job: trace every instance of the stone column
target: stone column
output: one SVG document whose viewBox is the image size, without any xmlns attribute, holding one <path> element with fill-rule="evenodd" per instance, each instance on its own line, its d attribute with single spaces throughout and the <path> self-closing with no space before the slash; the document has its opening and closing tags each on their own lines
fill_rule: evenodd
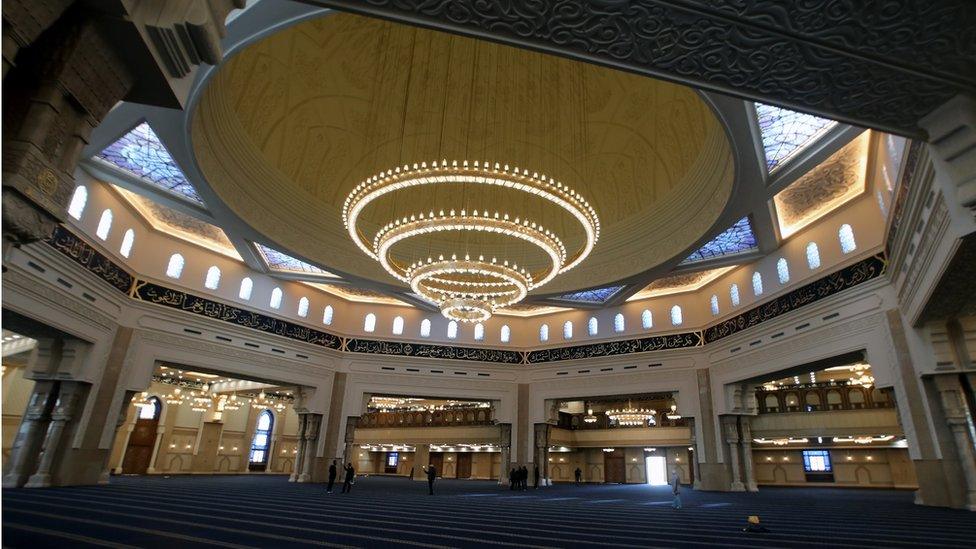
<svg viewBox="0 0 976 549">
<path fill-rule="evenodd" d="M 126 427 L 121 442 L 121 450 L 115 463 L 109 463 L 103 472 L 99 482 L 101 484 L 107 484 L 112 473 L 117 474 L 122 474 L 124 459 L 129 439 L 133 430 L 138 417 L 138 413 L 133 414 L 133 420 L 128 422 L 131 400 L 135 393 L 134 391 L 125 391 L 122 403 L 116 424 L 116 433 L 124 426 Z"/>
<path fill-rule="evenodd" d="M 303 454 L 302 467 L 302 471 L 296 480 L 301 483 L 313 481 L 313 468 L 316 458 L 316 451 L 319 437 L 322 415 L 313 413 L 306 413 L 301 415 L 306 416 L 304 433 L 302 439 L 302 450 L 299 452 Z"/>
<path fill-rule="evenodd" d="M 971 419 L 967 411 L 964 395 L 958 374 L 948 374 L 934 377 L 934 382 L 939 393 L 943 412 L 947 423 L 952 433 L 959 462 L 962 469 L 966 485 L 966 494 L 964 507 L 972 511 L 976 511 L 976 454 L 974 454 L 974 442 L 969 436 L 972 428 Z"/>
<path fill-rule="evenodd" d="M 509 483 L 508 475 L 511 468 L 511 444 L 512 424 L 498 424 L 500 433 L 499 438 L 500 454 L 500 472 L 498 484 L 506 487 Z"/>
<path fill-rule="evenodd" d="M 58 399 L 51 417 L 51 422 L 44 442 L 44 446 L 37 472 L 30 477 L 25 486 L 30 488 L 41 487 L 47 487 L 51 485 L 51 468 L 58 451 L 61 445 L 65 426 L 72 418 L 77 400 L 80 382 L 61 382 Z"/>
<path fill-rule="evenodd" d="M 359 418 L 354 416 L 349 418 L 348 416 L 344 436 L 343 464 L 352 462 L 355 452 L 354 441 L 355 443 L 355 433 Z"/>
<path fill-rule="evenodd" d="M 755 477 L 752 450 L 751 421 L 751 416 L 744 416 L 739 416 L 744 477 L 746 490 L 752 492 L 758 491 L 758 486 Z"/>
<path fill-rule="evenodd" d="M 731 469 L 731 477 L 730 490 L 739 492 L 746 490 L 741 480 L 740 467 L 739 436 L 739 432 L 735 416 L 723 416 L 722 421 L 725 441 L 729 449 L 729 457 Z"/>
<path fill-rule="evenodd" d="M 426 481 L 426 474 L 423 469 L 425 467 L 429 464 L 430 456 L 430 446 L 426 444 L 418 444 L 415 451 L 413 473 L 412 479 L 415 480 Z M 444 471 L 438 471 L 438 475 L 442 475 Z"/>
<path fill-rule="evenodd" d="M 701 489 L 701 469 L 699 465 L 699 453 L 697 445 L 697 438 L 695 424 L 695 418 L 688 418 L 686 419 L 690 432 L 690 438 L 689 445 L 692 450 L 690 453 L 690 465 L 693 469 L 692 476 L 692 489 Z"/>
<path fill-rule="evenodd" d="M 547 486 L 551 484 L 551 480 L 549 477 L 549 464 L 548 460 L 549 454 L 549 435 L 551 426 L 547 423 L 539 423 L 534 425 L 534 465 L 539 468 L 540 476 L 540 485 Z M 534 471 L 529 470 L 529 483 L 534 482 Z"/>
<path fill-rule="evenodd" d="M 37 458 L 56 402 L 59 389 L 59 382 L 49 381 L 37 381 L 35 385 L 26 411 L 12 448 L 10 457 L 11 465 L 9 472 L 3 477 L 3 488 L 9 488 L 21 487 L 26 483 L 29 477 L 37 468 Z"/>
<path fill-rule="evenodd" d="M 289 477 L 289 482 L 297 482 L 302 472 L 305 458 L 305 446 L 303 443 L 307 426 L 307 414 L 300 413 L 298 414 L 299 422 L 297 452 L 295 456 L 293 471 Z"/>
</svg>

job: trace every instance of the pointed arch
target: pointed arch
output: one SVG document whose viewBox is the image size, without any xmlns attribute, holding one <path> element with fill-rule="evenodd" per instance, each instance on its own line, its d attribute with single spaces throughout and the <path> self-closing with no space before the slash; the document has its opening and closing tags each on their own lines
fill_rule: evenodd
<svg viewBox="0 0 976 549">
<path fill-rule="evenodd" d="M 683 321 L 682 312 L 682 308 L 678 305 L 674 305 L 670 311 L 670 316 L 672 325 L 677 326 L 681 325 Z"/>
<path fill-rule="evenodd" d="M 641 320 L 643 329 L 647 330 L 653 328 L 653 317 L 651 311 L 648 309 L 644 309 L 641 314 Z"/>
<path fill-rule="evenodd" d="M 125 231 L 120 248 L 120 253 L 123 257 L 128 258 L 130 257 L 134 243 L 134 239 L 135 235 L 133 229 L 130 228 Z"/>
<path fill-rule="evenodd" d="M 510 343 L 511 331 L 510 327 L 506 324 L 501 327 L 500 334 L 500 339 L 502 343 Z"/>
<path fill-rule="evenodd" d="M 752 286 L 754 295 L 758 297 L 763 294 L 763 284 L 761 272 L 755 271 L 752 276 Z"/>
<path fill-rule="evenodd" d="M 327 325 L 331 325 L 333 321 L 334 310 L 331 305 L 327 305 L 323 311 L 323 316 L 322 320 L 323 324 Z"/>
<path fill-rule="evenodd" d="M 394 318 L 392 326 L 392 331 L 393 335 L 402 335 L 404 330 L 404 319 L 401 315 Z"/>
<path fill-rule="evenodd" d="M 422 320 L 420 330 L 420 336 L 424 338 L 430 337 L 431 331 L 431 321 L 426 318 Z"/>
<path fill-rule="evenodd" d="M 309 305 L 309 299 L 304 296 L 300 298 L 298 305 L 297 314 L 301 317 L 307 317 L 308 313 Z"/>
<path fill-rule="evenodd" d="M 279 309 L 281 306 L 283 297 L 283 293 L 280 287 L 276 287 L 272 290 L 271 297 L 269 303 L 270 307 L 274 309 Z"/>
<path fill-rule="evenodd" d="M 614 317 L 613 322 L 614 332 L 618 333 L 622 333 L 625 329 L 625 316 L 621 313 L 617 313 Z"/>
<path fill-rule="evenodd" d="M 847 254 L 853 252 L 856 248 L 856 243 L 852 227 L 848 224 L 843 224 L 840 228 L 838 234 L 842 253 Z"/>
<path fill-rule="evenodd" d="M 364 331 L 371 333 L 375 331 L 376 321 L 376 315 L 373 313 L 368 313 L 364 319 Z"/>
<path fill-rule="evenodd" d="M 820 255 L 818 245 L 814 242 L 807 243 L 806 252 L 806 257 L 809 269 L 812 270 L 818 269 L 821 265 Z"/>
</svg>

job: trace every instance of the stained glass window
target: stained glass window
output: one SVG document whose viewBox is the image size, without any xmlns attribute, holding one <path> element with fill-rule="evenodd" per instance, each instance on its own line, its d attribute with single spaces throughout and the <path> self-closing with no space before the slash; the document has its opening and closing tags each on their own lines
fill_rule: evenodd
<svg viewBox="0 0 976 549">
<path fill-rule="evenodd" d="M 110 231 L 113 219 L 113 215 L 111 209 L 107 209 L 103 211 L 96 229 L 96 236 L 103 240 L 107 239 Z"/>
<path fill-rule="evenodd" d="M 500 339 L 502 343 L 507 343 L 510 341 L 511 331 L 509 325 L 502 325 L 500 332 Z"/>
<path fill-rule="evenodd" d="M 334 310 L 332 306 L 329 305 L 324 308 L 323 314 L 323 318 L 322 322 L 326 325 L 331 325 L 333 321 Z"/>
<path fill-rule="evenodd" d="M 431 331 L 431 321 L 426 318 L 422 320 L 421 325 L 420 332 L 420 336 L 425 338 L 430 337 Z"/>
<path fill-rule="evenodd" d="M 595 303 L 600 304 L 604 303 L 625 286 L 610 286 L 607 287 L 581 291 L 562 295 L 555 299 L 561 300 L 588 303 Z"/>
<path fill-rule="evenodd" d="M 549 338 L 549 328 L 547 324 L 544 324 L 540 326 L 539 334 L 539 338 L 540 342 L 547 342 Z"/>
<path fill-rule="evenodd" d="M 156 419 L 159 417 L 161 410 L 161 402 L 158 397 L 152 396 L 140 408 L 138 418 L 150 420 Z"/>
<path fill-rule="evenodd" d="M 268 452 L 271 440 L 271 433 L 273 425 L 273 416 L 270 410 L 264 410 L 259 417 L 256 428 L 250 451 L 249 462 L 253 464 L 266 464 L 268 460 Z"/>
<path fill-rule="evenodd" d="M 748 217 L 744 217 L 700 248 L 683 261 L 682 264 L 693 263 L 710 259 L 752 251 L 758 248 L 757 240 Z"/>
<path fill-rule="evenodd" d="M 653 326 L 653 319 L 652 314 L 650 310 L 645 309 L 641 315 L 642 328 L 646 330 L 647 329 L 651 329 Z"/>
<path fill-rule="evenodd" d="M 276 287 L 272 290 L 271 297 L 269 303 L 270 307 L 274 309 L 280 309 L 283 296 L 282 289 Z"/>
<path fill-rule="evenodd" d="M 75 190 L 72 196 L 67 212 L 70 216 L 77 220 L 80 220 L 84 211 L 87 202 L 88 194 L 87 188 L 80 184 Z"/>
<path fill-rule="evenodd" d="M 178 253 L 171 256 L 168 262 L 165 274 L 170 278 L 179 279 L 182 273 L 184 265 L 184 259 L 182 255 Z"/>
<path fill-rule="evenodd" d="M 123 237 L 120 249 L 120 254 L 124 257 L 129 258 L 134 244 L 134 232 L 131 228 L 126 230 Z"/>
<path fill-rule="evenodd" d="M 739 306 L 740 302 L 740 297 L 738 285 L 734 283 L 730 285 L 730 302 L 733 307 Z"/>
<path fill-rule="evenodd" d="M 852 252 L 856 249 L 856 244 L 852 228 L 848 223 L 841 226 L 838 234 L 842 252 L 845 254 Z"/>
<path fill-rule="evenodd" d="M 253 281 L 249 277 L 245 277 L 241 282 L 239 292 L 239 298 L 243 300 L 250 300 L 253 288 Z"/>
<path fill-rule="evenodd" d="M 148 123 L 144 122 L 137 126 L 99 153 L 97 157 L 156 186 L 201 204 L 204 202 L 193 186 L 187 179 L 172 157 Z"/>
<path fill-rule="evenodd" d="M 484 340 L 484 327 L 482 323 L 477 323 L 474 327 L 474 338 L 476 341 L 480 341 Z"/>
<path fill-rule="evenodd" d="M 372 313 L 368 313 L 365 317 L 364 322 L 364 332 L 374 332 L 376 323 L 376 315 Z"/>
<path fill-rule="evenodd" d="M 447 335 L 448 339 L 456 339 L 458 335 L 458 323 L 453 320 L 449 322 L 447 330 Z"/>
<path fill-rule="evenodd" d="M 819 139 L 838 122 L 761 103 L 755 104 L 758 117 L 767 168 L 771 173 L 784 164 L 804 149 Z"/>
<path fill-rule="evenodd" d="M 613 322 L 614 327 L 614 331 L 618 333 L 625 331 L 625 317 L 621 312 L 615 315 Z"/>
<path fill-rule="evenodd" d="M 812 270 L 818 269 L 821 265 L 819 250 L 817 244 L 814 242 L 809 242 L 806 248 L 806 256 L 808 264 L 808 267 Z"/>
<path fill-rule="evenodd" d="M 277 271 L 283 271 L 316 274 L 333 277 L 336 276 L 318 267 L 261 244 L 255 244 L 256 248 L 259 252 L 270 269 Z"/>
<path fill-rule="evenodd" d="M 712 315 L 717 315 L 720 313 L 718 297 L 713 294 L 710 299 L 710 307 Z"/>
<path fill-rule="evenodd" d="M 752 276 L 752 283 L 753 291 L 755 296 L 760 296 L 763 292 L 763 288 L 762 275 L 758 272 L 754 272 Z"/>
<path fill-rule="evenodd" d="M 396 316 L 393 322 L 392 331 L 393 335 L 399 335 L 403 334 L 404 328 L 404 319 L 400 316 Z"/>
<path fill-rule="evenodd" d="M 566 321 L 563 326 L 563 337 L 567 340 L 572 339 L 573 335 L 573 325 L 571 321 Z"/>
<path fill-rule="evenodd" d="M 588 334 L 591 336 L 596 336 L 598 333 L 598 319 L 595 317 L 591 317 L 588 321 Z"/>
<path fill-rule="evenodd" d="M 300 317 L 307 317 L 308 313 L 309 305 L 309 299 L 303 296 L 299 301 L 297 313 Z"/>
<path fill-rule="evenodd" d="M 205 288 L 214 290 L 218 289 L 221 273 L 220 269 L 216 266 L 211 266 L 208 270 L 205 279 Z"/>
<path fill-rule="evenodd" d="M 832 467 L 829 451 L 825 450 L 804 450 L 802 453 L 804 468 L 804 472 L 832 472 Z"/>
<path fill-rule="evenodd" d="M 681 325 L 683 321 L 682 314 L 682 310 L 680 306 L 676 305 L 671 308 L 670 313 L 671 321 L 672 325 L 677 326 Z"/>
<path fill-rule="evenodd" d="M 790 278 L 789 269 L 788 264 L 785 258 L 780 258 L 777 262 L 777 271 L 778 277 L 780 284 L 785 284 L 789 282 Z"/>
</svg>

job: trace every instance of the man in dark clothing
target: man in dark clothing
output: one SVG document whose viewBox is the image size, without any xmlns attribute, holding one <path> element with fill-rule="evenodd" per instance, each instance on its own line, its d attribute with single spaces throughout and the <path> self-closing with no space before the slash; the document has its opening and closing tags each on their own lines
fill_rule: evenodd
<svg viewBox="0 0 976 549">
<path fill-rule="evenodd" d="M 345 472 L 345 478 L 344 483 L 342 489 L 342 493 L 351 492 L 351 488 L 353 481 L 355 477 L 355 471 L 353 467 L 350 463 L 347 463 L 344 468 Z"/>
<path fill-rule="evenodd" d="M 538 489 L 540 481 L 540 471 L 538 466 L 534 466 L 534 489 Z"/>
<path fill-rule="evenodd" d="M 575 473 L 575 481 L 577 485 L 581 484 L 582 480 L 582 472 L 580 468 L 576 468 Z"/>
<path fill-rule="evenodd" d="M 521 469 L 520 479 L 521 481 L 521 487 L 522 491 L 527 490 L 527 482 L 529 473 L 527 467 L 523 465 Z"/>
<path fill-rule="evenodd" d="M 517 481 L 517 472 L 515 466 L 510 470 L 509 474 L 510 490 L 515 490 Z"/>
<path fill-rule="evenodd" d="M 433 489 L 436 476 L 437 472 L 436 467 L 430 464 L 423 470 L 426 472 L 428 483 L 429 495 L 434 495 Z"/>
<path fill-rule="evenodd" d="M 337 475 L 337 460 L 333 460 L 333 461 L 329 468 L 328 475 L 328 480 L 327 493 L 331 495 Z"/>
</svg>

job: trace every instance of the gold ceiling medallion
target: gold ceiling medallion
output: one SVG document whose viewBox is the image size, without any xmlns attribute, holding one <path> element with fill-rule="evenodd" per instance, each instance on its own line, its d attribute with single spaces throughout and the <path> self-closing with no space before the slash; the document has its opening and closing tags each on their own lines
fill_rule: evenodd
<svg viewBox="0 0 976 549">
<path fill-rule="evenodd" d="M 350 237 L 363 252 L 375 260 L 392 276 L 409 285 L 414 293 L 438 307 L 446 318 L 464 322 L 480 322 L 489 318 L 499 308 L 519 303 L 531 291 L 581 263 L 590 253 L 599 238 L 600 224 L 597 214 L 584 197 L 566 185 L 544 175 L 494 162 L 444 161 L 400 166 L 365 179 L 348 195 L 343 206 L 343 220 Z M 492 211 L 475 205 L 494 205 L 518 205 L 521 213 Z M 416 211 L 416 194 L 428 192 L 429 212 Z M 578 241 L 578 246 L 570 253 L 565 242 Z M 368 207 L 372 223 L 361 221 Z M 575 236 L 582 228 L 582 238 Z"/>
</svg>

